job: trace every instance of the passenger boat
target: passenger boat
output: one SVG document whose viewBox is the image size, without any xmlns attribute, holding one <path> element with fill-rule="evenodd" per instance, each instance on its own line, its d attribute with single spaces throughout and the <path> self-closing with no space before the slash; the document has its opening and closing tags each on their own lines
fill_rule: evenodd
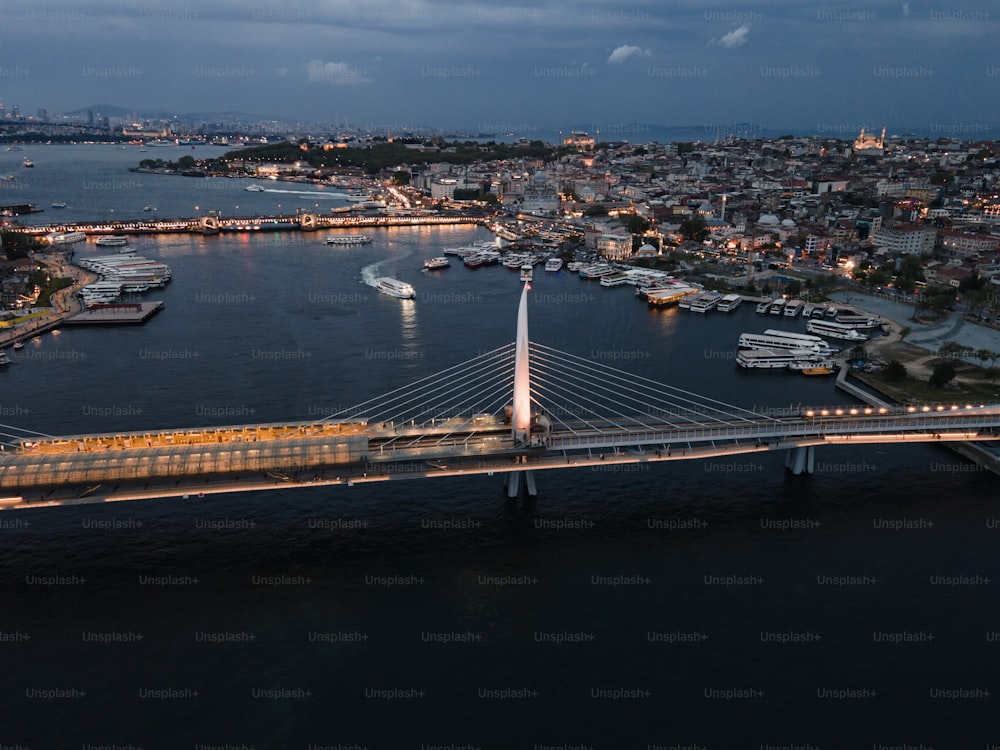
<svg viewBox="0 0 1000 750">
<path fill-rule="evenodd" d="M 789 301 L 788 301 L 784 308 L 784 315 L 787 317 L 796 317 L 802 312 L 805 303 L 802 300 L 794 299 Z"/>
<path fill-rule="evenodd" d="M 12 364 L 12 360 L 8 356 L 3 350 L 0 350 L 0 366 Z"/>
<path fill-rule="evenodd" d="M 263 192 L 266 190 L 262 185 L 252 184 L 245 187 L 244 190 L 250 192 Z"/>
<path fill-rule="evenodd" d="M 600 277 L 600 285 L 607 287 L 617 286 L 628 283 L 629 277 L 625 272 L 617 272 Z"/>
<path fill-rule="evenodd" d="M 742 297 L 737 294 L 729 294 L 722 297 L 718 302 L 716 309 L 721 312 L 730 312 L 736 309 L 742 302 Z"/>
<path fill-rule="evenodd" d="M 861 328 L 872 329 L 880 326 L 882 324 L 877 319 L 867 315 L 862 315 L 841 311 L 834 318 L 834 322 L 845 324 L 857 328 Z"/>
<path fill-rule="evenodd" d="M 867 336 L 863 334 L 854 327 L 843 323 L 838 323 L 834 321 L 820 320 L 810 320 L 807 324 L 807 331 L 826 337 L 855 342 L 860 342 L 868 340 Z"/>
<path fill-rule="evenodd" d="M 774 300 L 767 312 L 772 315 L 782 315 L 787 302 L 784 298 L 779 298 Z"/>
<path fill-rule="evenodd" d="M 756 313 L 761 314 L 766 314 L 774 301 L 773 299 L 767 299 L 762 301 L 757 305 L 756 309 Z"/>
<path fill-rule="evenodd" d="M 52 208 L 60 209 L 68 207 L 66 202 L 53 202 L 51 205 Z"/>
<path fill-rule="evenodd" d="M 817 365 L 821 361 L 815 352 L 806 350 L 783 350 L 761 349 L 749 349 L 738 352 L 736 360 L 739 366 L 749 369 L 779 369 L 791 367 L 793 364 L 797 366 L 803 363 L 807 366 Z"/>
<path fill-rule="evenodd" d="M 34 164 L 27 158 L 29 157 L 24 157 L 22 164 L 24 168 L 30 168 L 34 167 Z"/>
<path fill-rule="evenodd" d="M 563 260 L 557 257 L 553 257 L 548 259 L 545 264 L 545 272 L 556 272 L 560 270 L 563 266 Z"/>
<path fill-rule="evenodd" d="M 343 235 L 341 236 L 334 236 L 326 238 L 326 244 L 330 245 L 345 246 L 350 246 L 367 244 L 372 242 L 371 238 L 365 235 Z"/>
<path fill-rule="evenodd" d="M 115 235 L 116 236 L 111 236 L 101 237 L 96 240 L 96 245 L 101 246 L 124 246 L 128 244 L 127 237 Z"/>
<path fill-rule="evenodd" d="M 739 348 L 744 349 L 797 350 L 807 350 L 828 356 L 836 351 L 828 342 L 816 335 L 801 334 L 770 329 L 761 334 L 751 333 L 742 333 L 739 338 Z"/>
<path fill-rule="evenodd" d="M 478 253 L 474 253 L 464 257 L 463 262 L 468 267 L 473 268 L 481 266 L 485 261 L 484 257 Z"/>
<path fill-rule="evenodd" d="M 525 282 L 531 282 L 533 273 L 533 268 L 530 264 L 526 264 L 521 266 L 520 273 L 520 281 Z"/>
<path fill-rule="evenodd" d="M 437 257 L 425 260 L 424 265 L 425 270 L 436 270 L 448 267 L 450 266 L 450 260 L 446 257 Z"/>
<path fill-rule="evenodd" d="M 711 292 L 695 298 L 690 307 L 691 312 L 704 314 L 716 308 L 721 297 L 719 293 Z"/>
<path fill-rule="evenodd" d="M 18 340 L 13 343 L 13 349 L 18 350 L 23 349 L 25 345 L 23 341 L 19 340 Z"/>
<path fill-rule="evenodd" d="M 376 288 L 380 291 L 391 296 L 403 299 L 413 299 L 415 296 L 415 289 L 409 284 L 390 277 L 379 277 L 376 281 Z"/>
</svg>

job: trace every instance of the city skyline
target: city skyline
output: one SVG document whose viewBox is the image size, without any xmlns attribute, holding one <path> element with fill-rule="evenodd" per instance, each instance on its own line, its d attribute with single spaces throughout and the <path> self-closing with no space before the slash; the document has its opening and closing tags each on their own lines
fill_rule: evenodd
<svg viewBox="0 0 1000 750">
<path fill-rule="evenodd" d="M 102 0 L 81 3 L 52 0 L 8 16 L 6 42 L 0 56 L 0 101 L 27 114 L 64 112 L 105 102 L 142 111 L 241 111 L 263 118 L 349 124 L 363 128 L 404 130 L 425 128 L 544 136 L 557 129 L 586 124 L 614 138 L 642 140 L 635 123 L 722 128 L 738 123 L 851 138 L 863 127 L 967 138 L 989 137 L 999 119 L 995 89 L 1000 86 L 1000 60 L 990 43 L 997 18 L 983 2 L 942 7 L 932 2 L 904 2 L 867 8 L 845 3 L 801 6 L 782 0 L 737 5 L 663 4 L 641 0 L 626 5 L 548 0 L 528 6 L 413 2 L 315 4 L 290 0 L 279 7 L 214 0 L 140 9 Z"/>
</svg>

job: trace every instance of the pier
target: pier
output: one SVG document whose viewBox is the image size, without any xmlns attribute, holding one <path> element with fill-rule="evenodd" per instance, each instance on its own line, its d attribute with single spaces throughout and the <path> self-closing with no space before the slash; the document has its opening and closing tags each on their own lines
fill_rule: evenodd
<svg viewBox="0 0 1000 750">
<path fill-rule="evenodd" d="M 457 225 L 486 225 L 487 217 L 461 214 L 430 214 L 414 211 L 399 211 L 374 215 L 329 215 L 310 213 L 300 213 L 295 215 L 226 217 L 211 215 L 190 218 L 85 222 L 20 226 L 15 230 L 30 236 L 41 237 L 54 233 L 81 232 L 88 236 L 123 235 L 183 234 L 211 235 L 221 233 L 259 231 L 301 231 L 306 232 L 327 229 L 349 229 L 414 226 Z"/>
</svg>

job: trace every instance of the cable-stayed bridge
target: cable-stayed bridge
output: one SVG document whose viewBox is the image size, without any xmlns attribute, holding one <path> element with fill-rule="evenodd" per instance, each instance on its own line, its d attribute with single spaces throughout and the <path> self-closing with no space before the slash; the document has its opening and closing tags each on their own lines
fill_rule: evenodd
<svg viewBox="0 0 1000 750">
<path fill-rule="evenodd" d="M 548 469 L 728 457 L 777 450 L 786 452 L 786 467 L 795 474 L 812 473 L 816 446 L 1000 440 L 1000 405 L 747 409 L 641 377 L 528 340 L 526 288 L 521 296 L 516 341 L 317 421 L 52 437 L 0 425 L 4 441 L 0 459 L 0 508 L 19 508 L 164 497 L 186 498 L 214 493 L 478 474 L 503 475 L 508 495 L 536 494 L 535 472 Z"/>
</svg>

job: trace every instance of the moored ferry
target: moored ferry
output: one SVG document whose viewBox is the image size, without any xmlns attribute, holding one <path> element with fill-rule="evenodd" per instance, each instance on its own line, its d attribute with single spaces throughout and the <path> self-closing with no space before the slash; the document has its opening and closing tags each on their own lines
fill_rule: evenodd
<svg viewBox="0 0 1000 750">
<path fill-rule="evenodd" d="M 756 313 L 761 314 L 766 314 L 774 301 L 773 299 L 765 299 L 758 304 L 756 308 Z"/>
<path fill-rule="evenodd" d="M 811 333 L 827 337 L 856 342 L 868 341 L 868 337 L 860 332 L 853 326 L 846 324 L 833 321 L 823 320 L 810 320 L 807 324 L 807 330 Z"/>
<path fill-rule="evenodd" d="M 801 334 L 769 329 L 762 334 L 752 333 L 742 333 L 739 338 L 739 348 L 744 349 L 802 350 L 829 355 L 836 351 L 828 342 L 815 335 Z"/>
<path fill-rule="evenodd" d="M 715 292 L 710 292 L 699 296 L 694 299 L 690 307 L 691 312 L 704 314 L 716 308 L 722 296 Z"/>
<path fill-rule="evenodd" d="M 803 312 L 804 303 L 802 300 L 794 299 L 788 301 L 784 308 L 784 315 L 788 317 L 795 317 Z"/>
<path fill-rule="evenodd" d="M 563 260 L 557 257 L 553 257 L 548 259 L 545 264 L 545 272 L 556 272 L 560 270 L 563 266 Z"/>
<path fill-rule="evenodd" d="M 403 299 L 413 299 L 415 296 L 415 289 L 409 284 L 390 277 L 379 277 L 376 281 L 376 288 L 380 291 L 391 296 Z"/>
<path fill-rule="evenodd" d="M 96 245 L 101 246 L 124 246 L 128 244 L 128 240 L 126 236 L 114 235 L 110 236 L 101 237 L 96 240 Z"/>
<path fill-rule="evenodd" d="M 773 301 L 767 312 L 772 315 L 782 315 L 784 311 L 787 301 L 783 298 L 778 298 Z"/>
<path fill-rule="evenodd" d="M 730 312 L 736 309 L 742 302 L 742 297 L 738 294 L 728 294 L 719 299 L 716 309 L 721 312 Z"/>
<path fill-rule="evenodd" d="M 326 244 L 331 245 L 345 246 L 354 245 L 360 245 L 367 244 L 372 242 L 371 238 L 365 235 L 344 235 L 340 236 L 334 236 L 326 238 Z"/>
<path fill-rule="evenodd" d="M 738 366 L 749 369 L 777 369 L 788 368 L 794 365 L 798 368 L 800 365 L 815 366 L 824 361 L 815 352 L 807 350 L 783 350 L 761 349 L 749 349 L 738 352 L 736 359 Z"/>
</svg>

